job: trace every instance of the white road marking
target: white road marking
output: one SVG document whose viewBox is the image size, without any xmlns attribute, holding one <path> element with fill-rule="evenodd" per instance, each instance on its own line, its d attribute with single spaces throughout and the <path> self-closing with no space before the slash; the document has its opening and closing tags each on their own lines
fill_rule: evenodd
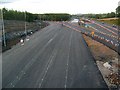
<svg viewBox="0 0 120 90">
<path fill-rule="evenodd" d="M 116 33 L 109 29 L 97 23 L 94 23 L 97 25 L 101 27 L 114 34 L 117 35 Z"/>
<path fill-rule="evenodd" d="M 29 38 L 26 38 L 26 41 L 29 41 Z"/>
<path fill-rule="evenodd" d="M 69 57 L 71 44 L 73 31 L 72 32 L 70 38 L 69 47 L 68 52 L 67 63 L 66 70 L 65 83 L 64 88 L 67 88 L 67 85 L 68 73 L 69 61 Z"/>
<path fill-rule="evenodd" d="M 51 39 L 47 42 L 49 43 L 52 42 L 53 39 Z"/>
<path fill-rule="evenodd" d="M 16 78 L 12 81 L 10 81 L 12 82 L 10 83 L 5 87 L 8 87 L 9 88 L 14 86 L 15 88 L 15 86 L 19 80 L 23 77 L 23 75 L 27 74 L 25 73 L 35 61 L 37 58 L 37 53 L 36 56 L 33 58 L 31 60 L 23 69 L 21 72 L 20 71 Z M 41 54 L 43 51 L 52 41 L 57 35 L 58 34 L 55 34 L 52 39 L 49 40 L 45 46 L 44 46 L 39 54 Z M 18 76 L 19 78 L 20 79 L 17 78 Z M 11 83 L 13 84 L 11 86 Z"/>
<path fill-rule="evenodd" d="M 55 47 L 50 57 L 49 58 L 48 62 L 45 67 L 44 69 L 44 73 L 40 83 L 39 82 L 39 86 L 37 87 L 41 88 L 42 84 L 47 73 L 52 64 L 53 61 L 57 54 L 57 51 Z M 49 44 L 57 35 L 58 34 L 56 34 L 53 38 L 48 41 Z M 61 40 L 60 39 L 60 41 L 61 41 Z"/>
<path fill-rule="evenodd" d="M 104 25 L 107 27 L 115 30 L 118 31 L 118 29 L 112 27 L 107 25 Z"/>
<path fill-rule="evenodd" d="M 23 46 L 24 44 L 25 43 L 20 44 Z"/>
<path fill-rule="evenodd" d="M 49 59 L 47 64 L 46 65 L 47 68 L 44 68 L 47 70 L 44 70 L 44 72 L 43 76 L 39 85 L 39 88 L 41 88 L 42 84 L 47 73 L 55 57 L 57 53 L 57 52 L 55 48 L 53 52 L 52 53 L 52 54 Z"/>
<path fill-rule="evenodd" d="M 44 71 L 43 69 L 43 74 L 42 79 L 39 79 L 38 79 L 37 83 L 38 83 L 40 84 L 38 85 L 39 88 L 41 88 L 42 84 L 47 73 L 50 67 L 52 66 L 54 58 L 55 58 L 57 54 L 57 50 L 56 47 L 55 47 L 50 57 L 49 58 L 49 59 L 46 65 L 45 66 Z M 64 40 L 64 37 L 62 37 L 60 41 L 59 39 L 59 42 L 58 45 L 63 38 Z M 41 80 L 41 82 L 40 83 L 38 82 Z M 60 32 L 61 32 L 61 31 L 60 30 Z M 56 35 L 55 34 L 55 36 L 56 36 Z M 36 85 L 37 86 L 37 84 Z"/>
</svg>

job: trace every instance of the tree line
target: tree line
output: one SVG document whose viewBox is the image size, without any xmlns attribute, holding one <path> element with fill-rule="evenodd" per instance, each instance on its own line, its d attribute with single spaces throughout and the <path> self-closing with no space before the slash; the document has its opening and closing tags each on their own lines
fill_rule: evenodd
<svg viewBox="0 0 120 90">
<path fill-rule="evenodd" d="M 27 12 L 23 12 L 15 10 L 9 10 L 5 8 L 3 8 L 2 11 L 3 15 L 3 19 L 6 20 L 18 20 L 31 22 L 35 20 L 37 17 L 37 16 L 31 13 Z"/>
<path fill-rule="evenodd" d="M 2 9 L 3 15 L 3 19 L 6 20 L 19 20 L 31 22 L 35 20 L 41 20 L 56 21 L 63 21 L 64 20 L 65 21 L 70 19 L 70 15 L 65 13 L 55 13 L 41 14 L 33 14 L 26 11 L 27 12 L 23 12 L 15 10 L 9 10 L 5 8 Z"/>
<path fill-rule="evenodd" d="M 71 16 L 70 14 L 62 13 L 50 13 L 46 14 L 39 14 L 38 17 L 42 20 L 55 21 L 65 21 L 70 20 Z"/>
<path fill-rule="evenodd" d="M 120 19 L 120 7 L 119 5 L 116 9 L 117 18 L 118 16 Z"/>
<path fill-rule="evenodd" d="M 84 14 L 85 17 L 92 18 L 100 19 L 105 18 L 112 18 L 116 17 L 116 16 L 115 12 L 110 12 L 112 13 L 102 14 Z"/>
<path fill-rule="evenodd" d="M 120 17 L 120 6 L 118 6 L 115 11 L 115 12 L 108 13 L 100 14 L 85 14 L 83 15 L 84 17 L 93 18 L 99 19 L 108 18 Z"/>
</svg>

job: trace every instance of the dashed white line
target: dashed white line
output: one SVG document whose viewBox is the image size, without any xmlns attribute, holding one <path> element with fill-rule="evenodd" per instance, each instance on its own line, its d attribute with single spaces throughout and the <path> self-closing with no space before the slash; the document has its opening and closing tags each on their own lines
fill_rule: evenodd
<svg viewBox="0 0 120 90">
<path fill-rule="evenodd" d="M 29 69 L 32 64 L 33 64 L 37 57 L 37 53 L 34 59 L 33 57 L 31 60 L 23 69 L 13 81 L 11 81 L 11 83 L 10 83 L 5 87 L 9 87 L 9 88 L 14 86 L 14 88 L 17 83 L 22 77 L 22 76 L 26 74 L 25 72 Z M 48 43 L 51 43 L 53 39 L 58 35 L 56 34 L 55 34 L 52 39 L 50 39 L 47 43 L 42 49 L 40 53 L 42 53 L 45 48 L 50 44 Z M 12 83 L 12 85 L 10 84 Z"/>
<path fill-rule="evenodd" d="M 69 47 L 67 60 L 66 73 L 65 79 L 65 83 L 64 88 L 67 88 L 67 85 L 68 73 L 69 61 L 70 48 L 71 46 L 72 36 L 73 30 L 70 37 Z"/>
<path fill-rule="evenodd" d="M 53 61 L 53 60 L 55 57 L 57 53 L 57 51 L 55 49 L 50 57 L 48 62 L 46 66 L 48 67 L 46 69 L 43 76 L 39 85 L 39 88 L 41 88 L 43 81 L 48 71 L 48 70 L 50 67 Z"/>
</svg>

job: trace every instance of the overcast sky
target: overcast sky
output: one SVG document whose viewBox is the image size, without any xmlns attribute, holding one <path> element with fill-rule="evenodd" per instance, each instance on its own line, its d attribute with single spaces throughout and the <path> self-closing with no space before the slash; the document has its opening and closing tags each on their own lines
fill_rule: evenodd
<svg viewBox="0 0 120 90">
<path fill-rule="evenodd" d="M 76 14 L 95 13 L 106 13 L 114 11 L 112 12 L 114 12 L 118 5 L 118 3 L 120 0 L 0 0 L 0 2 L 8 2 L 10 3 L 1 3 L 0 6 L 1 7 L 5 7 L 9 9 L 13 9 L 22 11 L 26 11 L 25 10 L 32 13 L 63 13 Z"/>
</svg>

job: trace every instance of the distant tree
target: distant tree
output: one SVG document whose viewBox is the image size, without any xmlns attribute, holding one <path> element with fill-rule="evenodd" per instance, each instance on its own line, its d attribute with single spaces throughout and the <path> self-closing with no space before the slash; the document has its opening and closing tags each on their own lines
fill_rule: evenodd
<svg viewBox="0 0 120 90">
<path fill-rule="evenodd" d="M 114 18 L 115 16 L 115 12 L 111 12 L 110 15 L 111 18 Z"/>
<path fill-rule="evenodd" d="M 96 14 L 95 17 L 97 19 L 101 19 L 102 18 L 101 14 Z"/>
<path fill-rule="evenodd" d="M 107 13 L 107 18 L 114 18 L 115 16 L 115 12 L 110 12 L 112 13 Z"/>
<path fill-rule="evenodd" d="M 117 18 L 118 17 L 120 17 L 120 7 L 119 5 L 116 9 Z"/>
<path fill-rule="evenodd" d="M 20 20 L 25 21 L 25 20 L 29 22 L 31 22 L 37 19 L 38 19 L 38 15 L 33 14 L 28 12 L 23 12 L 15 10 L 9 10 L 5 8 L 2 9 L 3 13 L 3 16 L 5 20 Z M 26 19 L 25 17 L 26 14 Z"/>
<path fill-rule="evenodd" d="M 61 21 L 61 20 L 65 21 L 70 19 L 70 15 L 68 14 L 61 13 L 63 14 L 59 13 L 48 13 L 46 14 L 40 14 L 38 15 L 40 19 L 40 20 L 44 20 L 57 21 Z"/>
</svg>

